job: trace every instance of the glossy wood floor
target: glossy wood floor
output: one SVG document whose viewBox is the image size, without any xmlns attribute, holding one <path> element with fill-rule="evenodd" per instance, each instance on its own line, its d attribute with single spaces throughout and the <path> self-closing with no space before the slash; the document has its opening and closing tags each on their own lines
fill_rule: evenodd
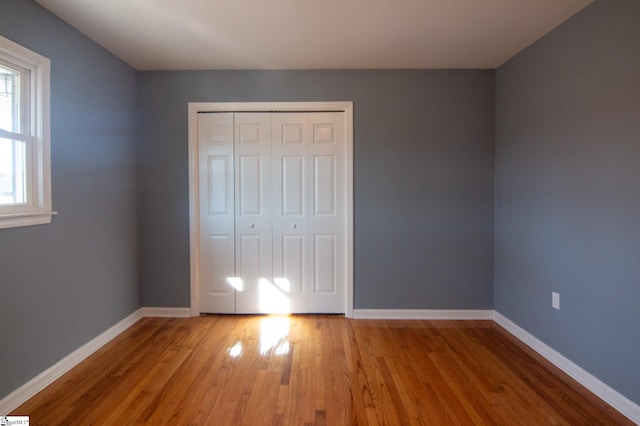
<svg viewBox="0 0 640 426">
<path fill-rule="evenodd" d="M 632 424 L 621 415 L 528 349 L 492 321 L 398 321 L 348 320 L 340 316 L 208 316 L 188 319 L 143 319 L 18 409 L 13 414 L 31 415 L 31 425 L 126 425 L 130 424 L 169 425 L 606 425 Z"/>
</svg>

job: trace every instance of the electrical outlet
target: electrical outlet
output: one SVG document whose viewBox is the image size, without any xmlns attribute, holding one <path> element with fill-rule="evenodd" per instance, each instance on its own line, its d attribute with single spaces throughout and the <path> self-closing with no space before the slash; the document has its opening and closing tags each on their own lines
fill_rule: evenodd
<svg viewBox="0 0 640 426">
<path fill-rule="evenodd" d="M 555 292 L 552 292 L 552 307 L 555 309 L 560 310 L 560 297 L 559 293 Z"/>
</svg>

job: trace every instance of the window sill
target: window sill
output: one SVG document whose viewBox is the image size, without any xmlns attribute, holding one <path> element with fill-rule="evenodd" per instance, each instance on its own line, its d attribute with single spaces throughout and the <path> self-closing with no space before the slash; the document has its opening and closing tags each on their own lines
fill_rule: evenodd
<svg viewBox="0 0 640 426">
<path fill-rule="evenodd" d="M 0 214 L 0 229 L 19 227 L 51 223 L 52 216 L 58 213 L 50 210 L 45 212 L 29 212 L 9 214 Z"/>
</svg>

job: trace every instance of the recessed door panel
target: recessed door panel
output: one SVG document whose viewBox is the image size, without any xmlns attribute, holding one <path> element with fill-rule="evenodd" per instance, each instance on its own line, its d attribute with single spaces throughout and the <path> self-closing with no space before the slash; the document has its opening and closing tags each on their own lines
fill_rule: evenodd
<svg viewBox="0 0 640 426">
<path fill-rule="evenodd" d="M 335 294 L 336 290 L 336 235 L 314 235 L 314 251 L 313 255 L 314 261 L 314 294 Z"/>
<path fill-rule="evenodd" d="M 330 122 L 319 122 L 313 124 L 313 144 L 336 144 L 335 124 Z"/>
<path fill-rule="evenodd" d="M 282 177 L 282 216 L 303 216 L 305 207 L 304 203 L 305 185 L 305 177 L 304 156 L 283 156 L 281 165 L 282 169 L 281 173 Z"/>
<path fill-rule="evenodd" d="M 208 124 L 208 143 L 218 145 L 233 144 L 233 122 L 226 122 L 222 123 L 218 122 L 213 122 Z"/>
<path fill-rule="evenodd" d="M 241 235 L 239 239 L 240 248 L 237 260 L 237 274 L 243 281 L 243 291 L 249 293 L 257 292 L 259 279 L 264 275 L 263 252 L 262 247 L 263 243 L 261 235 Z"/>
<path fill-rule="evenodd" d="M 231 169 L 233 158 L 226 155 L 208 156 L 208 163 L 207 184 L 208 182 L 207 194 L 209 210 L 209 215 L 224 215 L 233 214 L 229 209 L 233 207 L 231 202 L 233 195 L 233 186 Z"/>
<path fill-rule="evenodd" d="M 203 277 L 203 282 L 205 283 L 206 293 L 211 296 L 215 296 L 221 294 L 227 295 L 233 292 L 233 289 L 228 286 L 228 278 L 235 276 L 234 267 L 234 235 L 210 235 L 208 239 L 208 249 L 206 253 L 207 265 L 206 272 Z"/>
<path fill-rule="evenodd" d="M 263 142 L 261 135 L 261 122 L 255 123 L 241 123 L 238 125 L 239 131 L 239 136 L 238 143 L 246 145 L 247 144 L 259 144 Z"/>
<path fill-rule="evenodd" d="M 257 155 L 243 155 L 239 157 L 239 180 L 237 184 L 239 188 L 240 209 L 239 213 L 241 216 L 252 215 L 259 215 L 263 214 L 263 205 L 264 184 L 264 175 L 262 169 L 262 158 Z"/>
<path fill-rule="evenodd" d="M 282 277 L 277 277 L 273 279 L 278 283 L 278 278 L 283 278 L 283 284 L 280 288 L 287 287 L 287 293 L 304 293 L 304 277 L 305 269 L 304 265 L 305 253 L 305 240 L 304 235 L 284 235 L 282 246 L 283 252 L 281 257 L 283 262 L 282 268 L 283 272 Z"/>
<path fill-rule="evenodd" d="M 314 156 L 314 186 L 313 190 L 314 208 L 314 215 L 327 215 L 336 216 L 336 158 L 332 155 L 322 155 L 320 156 Z"/>
<path fill-rule="evenodd" d="M 281 132 L 280 137 L 276 138 L 275 140 L 279 141 L 281 145 L 289 146 L 294 145 L 302 146 L 305 142 L 306 123 L 297 123 L 281 123 Z"/>
</svg>

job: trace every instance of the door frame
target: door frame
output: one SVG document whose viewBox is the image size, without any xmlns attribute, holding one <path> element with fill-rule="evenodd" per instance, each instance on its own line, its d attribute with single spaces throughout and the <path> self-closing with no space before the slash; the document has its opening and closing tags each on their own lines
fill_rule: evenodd
<svg viewBox="0 0 640 426">
<path fill-rule="evenodd" d="M 190 308 L 191 316 L 200 316 L 200 245 L 199 182 L 198 141 L 198 114 L 202 112 L 344 112 L 345 122 L 346 159 L 347 187 L 347 228 L 346 232 L 347 270 L 347 276 L 344 313 L 346 317 L 353 318 L 353 296 L 354 292 L 353 281 L 354 274 L 353 265 L 354 258 L 353 252 L 353 107 L 353 102 L 345 101 L 341 102 L 188 102 L 188 127 L 189 211 L 190 245 L 190 280 L 191 304 Z"/>
</svg>

